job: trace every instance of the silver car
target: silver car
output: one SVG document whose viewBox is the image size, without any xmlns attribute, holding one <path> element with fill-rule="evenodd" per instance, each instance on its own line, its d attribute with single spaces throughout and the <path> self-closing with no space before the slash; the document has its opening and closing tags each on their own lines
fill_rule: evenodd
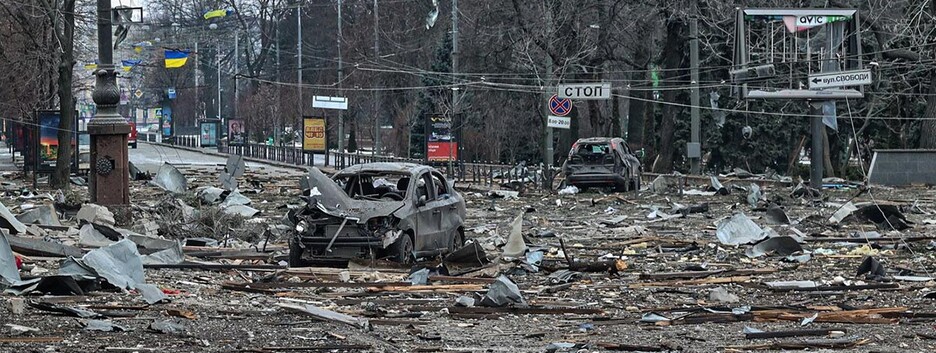
<svg viewBox="0 0 936 353">
<path fill-rule="evenodd" d="M 386 258 L 403 263 L 411 263 L 417 259 L 449 253 L 461 247 L 465 241 L 463 224 L 466 216 L 465 201 L 440 172 L 429 166 L 406 163 L 368 163 L 345 168 L 329 178 L 315 167 L 310 171 L 305 198 L 308 204 L 302 210 L 290 212 L 290 219 L 296 226 L 296 236 L 290 240 L 290 266 L 303 266 L 314 263 L 346 262 L 353 258 Z"/>
</svg>

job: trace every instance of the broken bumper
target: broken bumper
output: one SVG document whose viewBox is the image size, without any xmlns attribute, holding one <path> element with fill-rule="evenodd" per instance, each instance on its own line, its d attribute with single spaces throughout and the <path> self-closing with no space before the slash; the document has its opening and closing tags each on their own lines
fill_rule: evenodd
<svg viewBox="0 0 936 353">
<path fill-rule="evenodd" d="M 623 185 L 629 182 L 629 180 L 623 176 L 617 174 L 607 173 L 576 173 L 568 176 L 567 179 L 568 183 L 577 186 L 604 186 Z"/>
</svg>

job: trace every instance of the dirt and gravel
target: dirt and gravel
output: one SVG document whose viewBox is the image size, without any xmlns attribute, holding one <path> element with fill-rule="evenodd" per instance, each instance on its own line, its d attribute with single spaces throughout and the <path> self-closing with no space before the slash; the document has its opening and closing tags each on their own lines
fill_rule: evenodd
<svg viewBox="0 0 936 353">
<path fill-rule="evenodd" d="M 823 191 L 820 197 L 792 196 L 793 185 L 760 180 L 761 196 L 749 203 L 751 180 L 721 178 L 730 195 L 700 192 L 710 185 L 708 179 L 686 179 L 684 188 L 665 187 L 639 193 L 611 193 L 601 190 L 565 195 L 529 191 L 516 198 L 494 197 L 475 187 L 462 191 L 468 203 L 467 238 L 481 245 L 492 263 L 481 266 L 447 263 L 441 273 L 433 272 L 426 285 L 412 286 L 407 278 L 411 269 L 380 262 L 353 263 L 346 268 L 284 268 L 286 236 L 250 224 L 276 225 L 290 204 L 297 204 L 300 172 L 285 174 L 250 170 L 240 185 L 255 192 L 244 194 L 261 213 L 227 230 L 215 224 L 208 233 L 188 235 L 227 239 L 230 248 L 185 247 L 184 268 L 146 268 L 146 282 L 159 287 L 170 299 L 148 306 L 137 293 L 102 289 L 82 295 L 52 296 L 33 293 L 21 297 L 0 295 L 0 352 L 233 352 L 357 351 L 406 352 L 680 351 L 685 352 L 773 351 L 936 352 L 936 309 L 930 295 L 934 286 L 933 229 L 936 224 L 936 192 L 926 187 L 869 189 L 843 182 Z M 775 236 L 792 236 L 800 247 L 789 256 L 770 253 L 756 258 L 745 255 L 753 245 L 724 245 L 716 235 L 720 222 L 741 212 Z M 91 331 L 82 327 L 90 320 L 42 311 L 29 305 L 43 301 L 101 313 L 102 319 L 129 329 L 124 332 Z M 155 219 L 166 198 L 163 190 L 136 180 L 133 193 L 137 223 Z M 480 306 L 481 300 L 500 274 L 518 285 L 524 303 L 501 307 Z M 520 213 L 527 254 L 542 251 L 542 262 L 524 255 L 510 262 L 501 258 L 501 248 L 510 238 L 510 225 Z M 854 214 L 835 224 L 828 219 L 849 201 L 859 209 L 869 204 L 895 217 L 879 224 Z M 23 204 L 43 201 L 22 199 L 25 183 L 15 174 L 6 175 L 4 204 L 18 214 Z M 217 184 L 215 165 L 180 168 L 190 180 L 189 188 Z M 58 269 L 63 257 L 25 256 L 24 277 Z M 41 240 L 76 244 L 75 232 L 48 230 Z M 811 287 L 782 290 L 765 284 L 777 281 L 815 281 Z M 789 216 L 790 224 L 775 224 L 766 214 L 776 204 Z M 181 332 L 163 333 L 149 327 L 167 319 L 182 325 Z M 869 274 L 856 274 L 869 256 L 881 265 Z M 797 337 L 747 338 L 745 332 L 759 331 Z M 462 296 L 473 297 L 479 304 L 468 308 L 455 303 Z M 173 219 L 158 219 L 161 237 Z M 440 259 L 429 259 L 420 266 L 436 269 Z M 77 223 L 64 217 L 63 224 L 77 229 Z M 11 324 L 38 329 L 21 332 Z M 571 262 L 578 271 L 563 272 Z M 190 205 L 207 210 L 216 205 Z M 679 211 L 680 204 L 697 212 Z M 195 197 L 174 197 L 192 203 Z"/>
</svg>

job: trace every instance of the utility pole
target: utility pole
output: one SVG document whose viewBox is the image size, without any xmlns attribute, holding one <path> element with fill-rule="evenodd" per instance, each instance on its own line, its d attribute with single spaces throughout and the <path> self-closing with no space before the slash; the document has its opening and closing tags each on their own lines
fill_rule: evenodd
<svg viewBox="0 0 936 353">
<path fill-rule="evenodd" d="M 302 76 L 302 59 L 303 55 L 302 48 L 302 25 L 301 23 L 302 7 L 297 5 L 297 12 L 296 10 L 297 18 L 297 76 L 298 102 L 298 118 L 301 119 L 303 115 L 304 108 L 303 99 Z M 275 134 L 277 138 L 277 142 L 279 142 L 279 129 L 277 129 Z"/>
<path fill-rule="evenodd" d="M 217 95 L 218 105 L 217 118 L 219 121 L 222 117 L 222 99 L 221 91 L 222 93 L 221 82 L 221 56 L 222 58 L 221 49 L 221 41 L 218 37 L 217 44 Z"/>
<path fill-rule="evenodd" d="M 239 61 L 239 29 L 235 27 L 235 40 L 234 63 L 234 78 L 235 82 L 234 93 L 234 119 L 239 118 Z M 222 124 L 221 131 L 226 131 L 228 126 L 228 125 L 224 120 L 220 123 Z M 230 120 L 229 116 L 226 120 Z M 230 134 L 229 130 L 227 133 Z"/>
<path fill-rule="evenodd" d="M 691 131 L 690 142 L 687 146 L 687 155 L 690 160 L 691 174 L 698 175 L 701 171 L 701 155 L 700 132 L 700 117 L 699 66 L 698 0 L 693 3 L 693 16 L 690 22 L 690 42 L 691 80 L 691 95 L 690 99 L 691 111 Z"/>
<path fill-rule="evenodd" d="M 380 108 L 380 91 L 375 89 L 374 94 L 375 133 L 374 144 L 374 149 L 373 153 L 378 156 L 381 152 L 381 139 L 380 135 L 381 131 L 381 114 L 379 110 Z M 373 0 L 374 12 L 374 43 L 375 61 L 380 59 L 379 40 L 379 27 L 378 4 L 378 0 Z M 379 77 L 379 73 L 375 74 Z"/>
<path fill-rule="evenodd" d="M 453 166 L 454 160 L 452 147 L 457 148 L 458 141 L 454 138 L 458 135 L 456 132 L 456 120 L 458 116 L 459 94 L 459 87 L 455 85 L 452 89 L 452 114 L 449 122 L 450 126 L 449 154 L 449 170 L 450 176 L 454 174 Z M 457 82 L 458 80 L 456 75 L 458 71 L 459 48 L 458 43 L 458 0 L 452 0 L 452 49 L 451 56 L 452 64 L 451 71 L 453 75 L 453 79 Z"/>
<path fill-rule="evenodd" d="M 337 41 L 338 57 L 338 88 L 339 96 L 343 96 L 342 86 L 343 76 L 343 67 L 341 51 L 342 37 L 342 0 L 337 0 L 338 8 L 337 12 L 338 16 L 338 37 Z M 343 110 L 338 110 L 338 152 L 344 152 L 344 123 Z"/>
<path fill-rule="evenodd" d="M 199 98 L 199 67 L 200 55 L 198 47 L 198 42 L 197 38 L 194 44 L 195 58 L 196 58 L 195 63 L 195 104 L 196 116 L 194 120 L 196 127 L 198 123 L 198 119 L 202 117 L 199 111 L 201 106 Z"/>
<path fill-rule="evenodd" d="M 545 27 L 547 31 L 546 46 L 546 57 L 544 77 L 544 88 L 543 99 L 540 104 L 547 102 L 544 106 L 544 116 L 548 117 L 551 113 L 549 109 L 550 89 L 552 86 L 552 81 L 553 61 L 551 56 L 552 44 L 552 23 L 553 21 L 551 9 L 551 2 L 548 0 L 543 2 L 546 6 L 545 11 Z M 551 127 L 546 126 L 545 146 L 545 160 L 546 168 L 551 168 L 554 162 L 553 157 L 554 150 L 553 131 Z M 552 180 L 547 177 L 546 180 Z"/>
</svg>

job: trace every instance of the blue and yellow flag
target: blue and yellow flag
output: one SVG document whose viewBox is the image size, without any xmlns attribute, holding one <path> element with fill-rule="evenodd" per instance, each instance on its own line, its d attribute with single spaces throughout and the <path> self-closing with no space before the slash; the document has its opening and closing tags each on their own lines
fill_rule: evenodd
<svg viewBox="0 0 936 353">
<path fill-rule="evenodd" d="M 90 63 L 90 62 L 84 64 L 84 68 L 87 70 L 96 70 L 98 66 L 96 62 Z"/>
<path fill-rule="evenodd" d="M 127 59 L 121 61 L 123 71 L 128 72 L 132 70 L 135 66 L 141 63 L 141 60 L 137 59 Z"/>
<path fill-rule="evenodd" d="M 217 9 L 219 10 L 214 10 L 208 11 L 203 15 L 204 19 L 208 19 L 224 17 L 229 15 L 233 13 L 233 10 L 229 9 Z"/>
<path fill-rule="evenodd" d="M 186 63 L 188 58 L 189 50 L 174 50 L 167 49 L 165 52 L 165 68 L 178 68 L 183 67 Z"/>
</svg>

